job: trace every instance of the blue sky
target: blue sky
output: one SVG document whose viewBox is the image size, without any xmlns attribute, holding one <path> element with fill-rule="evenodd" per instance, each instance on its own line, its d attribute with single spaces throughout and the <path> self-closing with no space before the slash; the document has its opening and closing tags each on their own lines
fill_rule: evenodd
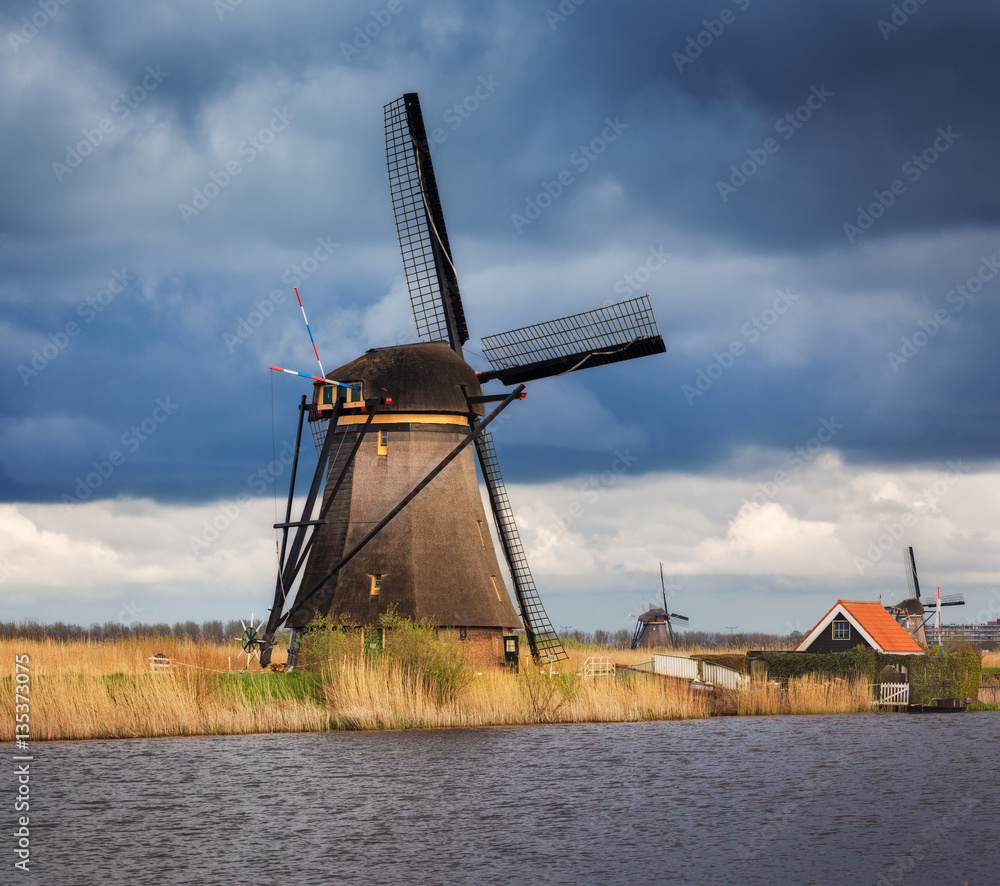
<svg viewBox="0 0 1000 886">
<path fill-rule="evenodd" d="M 407 91 L 419 92 L 428 130 L 440 129 L 433 156 L 471 333 L 468 358 L 480 369 L 478 337 L 649 292 L 669 354 L 532 384 L 496 436 L 538 582 L 557 623 L 616 628 L 657 589 L 657 561 L 663 561 L 694 628 L 777 630 L 821 616 L 832 598 L 901 594 L 903 545 L 914 544 L 927 583 L 968 594 L 967 618 L 998 613 L 997 447 L 998 207 L 995 96 L 1000 15 L 993 4 L 700 2 L 679 4 L 576 2 L 328 4 L 193 0 L 149 8 L 72 0 L 64 4 L 10 3 L 0 15 L 3 198 L 0 202 L 0 594 L 11 617 L 103 622 L 139 608 L 145 621 L 227 617 L 267 605 L 273 554 L 274 495 L 284 492 L 267 467 L 294 431 L 294 405 L 309 383 L 268 375 L 268 363 L 312 372 L 314 363 L 291 286 L 297 281 L 328 370 L 370 348 L 414 337 L 386 183 L 382 106 Z M 236 511 L 209 549 L 195 549 L 206 523 Z M 865 552 L 888 536 L 877 561 Z"/>
</svg>

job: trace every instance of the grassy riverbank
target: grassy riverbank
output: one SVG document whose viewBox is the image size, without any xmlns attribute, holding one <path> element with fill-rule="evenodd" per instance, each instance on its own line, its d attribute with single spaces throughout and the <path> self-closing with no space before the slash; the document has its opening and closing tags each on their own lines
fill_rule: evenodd
<svg viewBox="0 0 1000 886">
<path fill-rule="evenodd" d="M 177 640 L 132 640 L 106 643 L 0 640 L 0 659 L 8 665 L 0 709 L 5 723 L 14 722 L 12 675 L 14 655 L 30 656 L 31 740 L 45 740 L 371 729 L 420 728 L 687 719 L 729 714 L 834 713 L 870 710 L 870 694 L 864 682 L 821 682 L 812 677 L 793 681 L 788 691 L 768 690 L 729 692 L 713 697 L 677 682 L 621 671 L 618 677 L 583 678 L 578 672 L 589 655 L 608 655 L 607 648 L 573 648 L 562 672 L 551 675 L 523 662 L 520 674 L 497 671 L 478 674 L 443 646 L 430 656 L 424 646 L 412 653 L 368 659 L 357 655 L 336 655 L 315 673 L 283 674 L 252 669 L 242 674 L 234 647 Z M 160 652 L 177 662 L 170 673 L 151 673 L 148 659 Z M 649 658 L 649 652 L 612 651 L 619 666 Z"/>
</svg>

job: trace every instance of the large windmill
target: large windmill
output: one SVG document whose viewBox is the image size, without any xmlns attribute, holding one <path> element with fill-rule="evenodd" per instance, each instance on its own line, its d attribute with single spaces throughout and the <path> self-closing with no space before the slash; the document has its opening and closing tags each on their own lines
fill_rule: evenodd
<svg viewBox="0 0 1000 886">
<path fill-rule="evenodd" d="M 663 604 L 663 608 L 653 607 L 636 617 L 636 625 L 634 630 L 630 648 L 634 650 L 640 647 L 661 647 L 669 644 L 671 648 L 675 648 L 675 640 L 673 630 L 673 623 L 688 624 L 688 617 L 669 611 L 665 587 L 662 563 L 659 564 Z"/>
<path fill-rule="evenodd" d="M 300 520 L 292 521 L 293 468 L 283 532 L 274 602 L 264 634 L 263 664 L 267 664 L 275 632 L 283 623 L 299 633 L 317 612 L 340 624 L 373 629 L 385 612 L 429 620 L 477 646 L 479 658 L 500 660 L 516 646 L 514 631 L 523 625 L 533 658 L 554 661 L 566 656 L 534 586 L 487 425 L 512 401 L 523 397 L 524 382 L 666 351 L 647 296 L 482 339 L 491 370 L 478 373 L 464 361 L 463 348 L 469 336 L 417 94 L 407 94 L 385 107 L 389 183 L 405 273 L 420 343 L 374 349 L 325 375 L 329 382 L 315 381 L 312 403 L 301 402 L 296 454 L 306 416 L 321 452 Z M 517 610 L 506 590 L 478 486 L 471 446 L 478 457 L 500 543 L 514 586 Z M 516 388 L 508 394 L 484 395 L 481 386 L 492 379 Z"/>
</svg>

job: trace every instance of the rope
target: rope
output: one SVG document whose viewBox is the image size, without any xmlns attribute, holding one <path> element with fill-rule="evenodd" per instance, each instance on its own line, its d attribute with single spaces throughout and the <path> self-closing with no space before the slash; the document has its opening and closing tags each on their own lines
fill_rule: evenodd
<svg viewBox="0 0 1000 886">
<path fill-rule="evenodd" d="M 586 355 L 574 366 L 555 376 L 560 377 L 569 373 L 577 370 L 592 357 L 598 355 L 598 351 L 592 351 Z M 616 349 L 600 351 L 600 355 L 620 353 L 638 341 L 638 336 L 626 344 Z"/>
<path fill-rule="evenodd" d="M 180 665 L 196 669 L 213 672 L 214 673 L 230 673 L 230 671 L 223 671 L 215 669 L 203 667 L 187 663 L 174 659 L 169 659 L 169 663 L 171 667 L 174 665 Z"/>
<path fill-rule="evenodd" d="M 247 669 L 245 668 L 240 671 L 224 671 L 216 669 L 199 666 L 173 659 L 169 659 L 170 666 L 176 665 L 180 665 L 191 668 L 220 674 L 233 673 L 247 673 Z"/>
<path fill-rule="evenodd" d="M 419 178 L 421 186 L 420 190 L 423 204 L 425 209 L 429 225 L 435 236 L 449 265 L 450 265 L 457 279 L 457 271 L 451 259 L 449 252 L 442 239 L 434 223 L 433 214 L 427 201 L 424 177 L 420 157 L 420 152 L 419 147 L 413 137 L 412 133 L 410 133 L 411 141 L 415 148 L 414 155 Z"/>
</svg>

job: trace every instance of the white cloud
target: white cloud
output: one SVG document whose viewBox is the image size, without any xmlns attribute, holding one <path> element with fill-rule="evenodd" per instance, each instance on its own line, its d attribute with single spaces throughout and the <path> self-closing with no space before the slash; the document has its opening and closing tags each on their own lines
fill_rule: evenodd
<svg viewBox="0 0 1000 886">
<path fill-rule="evenodd" d="M 968 607 L 948 613 L 956 620 L 971 618 L 988 603 L 1000 573 L 1000 465 L 981 466 L 958 475 L 947 467 L 891 470 L 846 465 L 836 452 L 827 452 L 779 484 L 764 467 L 739 478 L 673 473 L 634 475 L 619 462 L 593 477 L 556 483 L 512 486 L 509 490 L 531 567 L 554 622 L 613 629 L 643 593 L 652 598 L 658 589 L 658 562 L 681 588 L 675 600 L 678 610 L 692 616 L 692 629 L 721 630 L 725 624 L 778 632 L 810 618 L 836 597 L 900 599 L 905 589 L 901 558 L 906 545 L 913 545 L 924 585 L 967 594 Z M 124 601 L 135 600 L 146 622 L 233 617 L 269 606 L 275 569 L 274 500 L 260 497 L 241 506 L 229 500 L 187 507 L 142 500 L 101 501 L 78 505 L 0 505 L 0 562 L 7 570 L 1 589 L 10 616 L 83 622 L 114 620 Z M 868 568 L 858 569 L 858 558 L 869 558 L 873 544 L 879 555 Z M 772 453 L 772 464 L 782 464 L 781 454 Z"/>
<path fill-rule="evenodd" d="M 272 531 L 274 502 L 267 499 L 252 499 L 243 507 L 230 500 L 195 506 L 164 505 L 150 500 L 120 499 L 73 505 L 0 505 L 0 564 L 6 564 L 9 574 L 2 585 L 6 611 L 15 617 L 32 617 L 44 621 L 104 622 L 116 618 L 123 600 L 135 600 L 146 621 L 170 621 L 236 616 L 238 610 L 256 605 L 258 611 L 270 602 L 276 559 Z"/>
<path fill-rule="evenodd" d="M 787 594 L 793 590 L 805 615 L 835 597 L 900 599 L 905 589 L 901 558 L 906 545 L 914 546 L 924 583 L 966 593 L 969 608 L 950 613 L 956 621 L 976 613 L 1000 579 L 1000 471 L 992 465 L 960 474 L 947 467 L 886 469 L 846 465 L 836 452 L 828 451 L 778 483 L 773 472 L 760 469 L 737 478 L 670 473 L 598 477 L 572 482 L 513 487 L 510 492 L 532 568 L 541 589 L 551 582 L 561 588 L 559 606 L 607 610 L 607 600 L 638 587 L 654 593 L 658 562 L 688 590 L 686 605 L 701 615 L 700 629 L 720 629 L 724 611 L 744 608 L 744 627 L 754 622 L 759 629 L 785 630 Z M 785 466 L 782 453 L 770 453 L 773 466 Z M 739 599 L 751 585 L 754 605 Z M 693 589 L 711 586 L 715 599 Z"/>
</svg>

